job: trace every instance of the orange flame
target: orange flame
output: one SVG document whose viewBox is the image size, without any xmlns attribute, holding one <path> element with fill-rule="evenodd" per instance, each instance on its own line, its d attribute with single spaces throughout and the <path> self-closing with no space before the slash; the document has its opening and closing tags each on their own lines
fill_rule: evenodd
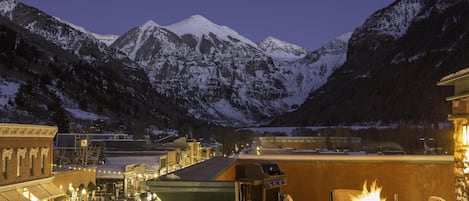
<svg viewBox="0 0 469 201">
<path fill-rule="evenodd" d="M 352 201 L 386 201 L 386 198 L 381 199 L 380 196 L 381 191 L 382 189 L 381 187 L 377 187 L 376 183 L 376 179 L 370 186 L 370 188 L 368 191 L 367 183 L 366 179 L 363 185 L 362 195 L 355 196 L 351 195 Z"/>
</svg>

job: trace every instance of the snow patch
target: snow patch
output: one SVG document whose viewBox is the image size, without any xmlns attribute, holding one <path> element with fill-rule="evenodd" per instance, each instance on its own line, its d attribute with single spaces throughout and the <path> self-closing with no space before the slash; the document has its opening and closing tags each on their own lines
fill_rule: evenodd
<svg viewBox="0 0 469 201">
<path fill-rule="evenodd" d="M 159 172 L 160 165 L 159 160 L 160 162 L 160 156 L 120 156 L 118 157 L 106 157 L 106 164 L 115 165 L 119 165 L 140 164 L 146 164 L 146 172 L 152 173 L 156 173 Z"/>
<path fill-rule="evenodd" d="M 156 135 L 167 134 L 171 136 L 177 136 L 179 135 L 179 131 L 178 130 L 168 129 L 164 130 L 160 130 L 154 129 L 156 130 L 151 130 L 151 134 Z"/>
<path fill-rule="evenodd" d="M 100 119 L 108 119 L 108 117 L 99 116 L 99 115 L 92 113 L 88 112 L 78 109 L 69 108 L 65 108 L 65 110 L 69 112 L 73 117 L 80 119 L 92 120 L 94 121 Z"/>
<path fill-rule="evenodd" d="M 141 30 L 146 30 L 150 28 L 157 27 L 162 27 L 153 21 L 151 20 L 149 20 L 140 27 Z"/>
<path fill-rule="evenodd" d="M 169 173 L 171 174 L 166 175 L 166 178 L 172 180 L 177 180 L 181 178 L 177 175 L 173 173 Z"/>
<path fill-rule="evenodd" d="M 107 45 L 105 46 L 110 46 L 113 42 L 119 38 L 119 35 L 115 35 L 111 34 L 102 35 L 94 33 L 91 33 L 92 35 L 93 36 L 99 41 L 105 44 Z"/>
<path fill-rule="evenodd" d="M 297 60 L 303 57 L 307 54 L 307 50 L 297 45 L 296 45 L 270 36 L 265 39 L 259 44 L 259 48 L 264 51 L 265 54 L 273 58 L 286 61 L 290 61 Z"/>
<path fill-rule="evenodd" d="M 223 99 L 213 103 L 213 107 L 216 111 L 220 111 L 224 114 L 231 114 L 229 115 L 233 118 L 240 119 L 246 118 L 238 109 L 233 107 L 228 101 Z"/>
<path fill-rule="evenodd" d="M 348 43 L 348 42 L 351 37 L 353 33 L 354 32 L 347 32 L 345 33 L 344 33 L 335 38 L 335 39 L 340 40 L 343 42 Z"/>
<path fill-rule="evenodd" d="M 17 4 L 17 1 L 15 0 L 4 0 L 0 1 L 0 14 L 4 16 L 8 15 L 9 19 L 12 19 L 11 13 L 15 8 Z"/>
<path fill-rule="evenodd" d="M 306 129 L 310 130 L 315 131 L 323 129 L 332 129 L 341 128 L 355 130 L 378 129 L 378 130 L 393 129 L 397 128 L 397 125 L 356 125 L 352 126 L 318 126 L 296 127 L 253 127 L 236 129 L 239 131 L 244 130 L 249 130 L 260 134 L 269 133 L 283 133 L 289 136 L 293 136 L 296 129 Z"/>
<path fill-rule="evenodd" d="M 0 84 L 0 106 L 4 106 L 7 105 L 9 100 L 14 101 L 15 97 L 16 97 L 16 93 L 18 93 L 18 91 L 20 84 L 18 83 L 5 81 L 1 81 Z"/>
<path fill-rule="evenodd" d="M 392 59 L 391 64 L 397 64 L 405 62 L 410 63 L 411 63 L 426 55 L 426 53 L 422 52 L 418 53 L 417 53 L 407 58 L 406 58 L 399 53 Z"/>
</svg>

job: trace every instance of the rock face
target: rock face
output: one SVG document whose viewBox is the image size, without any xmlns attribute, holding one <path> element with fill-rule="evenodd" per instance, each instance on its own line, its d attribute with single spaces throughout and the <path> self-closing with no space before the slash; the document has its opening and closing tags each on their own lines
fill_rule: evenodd
<svg viewBox="0 0 469 201">
<path fill-rule="evenodd" d="M 438 1 L 400 0 L 368 17 L 364 24 L 354 31 L 350 40 L 345 64 L 336 71 L 322 87 L 312 93 L 306 102 L 296 111 L 288 114 L 276 120 L 274 124 L 282 125 L 341 124 L 372 123 L 399 123 L 410 122 L 433 123 L 445 121 L 450 109 L 449 104 L 445 102 L 445 97 L 451 95 L 451 90 L 436 86 L 436 82 L 445 75 L 456 71 L 469 65 L 468 52 L 469 38 L 468 34 L 469 28 L 469 3 L 465 1 Z"/>
<path fill-rule="evenodd" d="M 325 82 L 330 74 L 345 61 L 347 45 L 349 34 L 340 39 L 335 40 L 319 50 L 314 52 L 308 52 L 303 48 L 269 37 L 258 45 L 226 26 L 220 26 L 199 15 L 195 15 L 184 20 L 168 26 L 161 26 L 151 21 L 131 30 L 116 40 L 111 46 L 121 51 L 144 68 L 155 89 L 186 109 L 191 116 L 216 124 L 233 126 L 254 125 L 268 122 L 277 115 L 290 110 L 303 102 L 312 89 L 316 88 Z"/>
</svg>

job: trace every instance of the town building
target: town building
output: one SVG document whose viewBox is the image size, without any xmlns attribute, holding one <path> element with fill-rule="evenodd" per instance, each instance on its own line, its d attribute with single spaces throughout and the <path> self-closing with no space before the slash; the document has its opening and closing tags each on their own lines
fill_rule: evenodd
<svg viewBox="0 0 469 201">
<path fill-rule="evenodd" d="M 53 175 L 54 177 L 52 181 L 54 185 L 58 187 L 72 200 L 77 200 L 82 199 L 87 200 L 88 197 L 95 201 L 96 193 L 98 189 L 96 185 L 96 166 L 75 167 L 69 166 L 65 166 L 53 165 Z"/>
<path fill-rule="evenodd" d="M 152 180 L 161 175 L 175 171 L 207 159 L 212 156 L 212 151 L 216 148 L 210 147 L 206 149 L 201 147 L 201 143 L 197 141 L 173 135 L 169 135 L 158 138 L 153 141 L 149 139 L 132 139 L 128 134 L 103 134 L 59 133 L 54 142 L 58 165 L 63 166 L 71 166 L 75 169 L 84 168 L 89 165 L 96 165 L 96 181 L 98 198 L 116 199 L 135 196 L 144 192 L 146 188 L 145 181 Z M 79 160 L 70 160 L 71 157 Z"/>
<path fill-rule="evenodd" d="M 456 200 L 462 200 L 466 201 L 469 200 L 469 180 L 467 179 L 469 176 L 469 160 L 468 156 L 469 152 L 469 68 L 467 68 L 443 77 L 437 84 L 440 86 L 454 86 L 454 95 L 447 97 L 446 100 L 452 102 L 452 113 L 448 115 L 448 120 L 452 121 L 454 126 L 454 132 L 453 136 L 454 142 L 454 157 L 455 165 L 454 169 L 456 186 Z"/>
<path fill-rule="evenodd" d="M 98 165 L 96 174 L 97 180 L 97 184 L 102 190 L 100 196 L 105 198 L 105 200 L 112 199 L 116 199 L 130 197 L 135 196 L 141 193 L 145 192 L 146 188 L 145 182 L 146 180 L 145 176 L 146 167 L 145 163 L 136 164 L 128 163 L 124 163 L 120 164 L 110 164 Z"/>
<path fill-rule="evenodd" d="M 53 184 L 52 165 L 52 159 L 53 139 L 57 132 L 57 127 L 48 126 L 17 124 L 0 124 L 0 148 L 1 154 L 0 161 L 2 165 L 1 168 L 2 173 L 0 181 L 0 200 L 9 200 L 13 201 L 30 200 L 52 200 L 66 195 L 60 189 Z"/>
</svg>

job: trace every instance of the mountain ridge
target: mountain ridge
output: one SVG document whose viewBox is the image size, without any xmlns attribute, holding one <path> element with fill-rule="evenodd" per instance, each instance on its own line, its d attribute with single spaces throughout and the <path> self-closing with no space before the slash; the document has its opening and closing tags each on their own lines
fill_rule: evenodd
<svg viewBox="0 0 469 201">
<path fill-rule="evenodd" d="M 362 26 L 355 30 L 349 42 L 347 57 L 346 63 L 330 76 L 328 82 L 311 94 L 306 102 L 296 111 L 285 115 L 274 121 L 272 125 L 343 125 L 364 124 L 376 122 L 387 123 L 406 123 L 439 125 L 437 123 L 446 121 L 447 114 L 451 113 L 450 104 L 445 103 L 445 97 L 452 95 L 451 89 L 436 86 L 437 81 L 447 74 L 453 73 L 469 65 L 469 60 L 464 55 L 469 54 L 466 47 L 469 43 L 469 39 L 466 35 L 469 31 L 467 11 L 469 7 L 469 3 L 465 1 L 431 1 L 404 0 L 398 1 L 368 17 Z M 379 24 L 394 21 L 393 16 L 396 10 L 405 11 L 409 8 L 417 8 L 418 12 L 407 12 L 413 18 L 407 19 L 409 23 L 403 35 L 395 35 L 397 29 L 389 30 L 387 26 L 380 26 Z M 375 27 L 383 27 L 380 31 Z"/>
<path fill-rule="evenodd" d="M 288 110 L 310 93 L 311 83 L 302 80 L 310 80 L 314 77 L 323 80 L 327 79 L 330 69 L 336 69 L 336 63 L 341 63 L 344 59 L 333 60 L 316 67 L 313 60 L 307 61 L 302 60 L 307 55 L 305 49 L 297 46 L 294 47 L 303 51 L 304 56 L 298 56 L 296 64 L 292 64 L 292 59 L 272 58 L 259 48 L 256 44 L 228 28 L 217 25 L 199 15 L 195 15 L 169 26 L 147 26 L 147 23 L 131 30 L 119 38 L 111 47 L 116 48 L 144 67 L 157 91 L 174 99 L 196 118 L 211 119 L 217 124 L 228 125 L 254 125 L 269 121 L 272 117 Z M 294 45 L 284 42 L 284 51 L 288 51 Z M 346 46 L 341 46 L 343 50 L 341 54 L 345 54 Z M 201 31 L 200 27 L 210 27 Z M 303 76 L 299 69 L 305 71 Z M 177 33 L 172 32 L 175 28 Z"/>
<path fill-rule="evenodd" d="M 347 36 L 332 41 L 316 51 L 310 52 L 298 46 L 277 39 L 276 51 L 285 51 L 292 55 L 299 51 L 295 58 L 272 58 L 256 44 L 227 26 L 217 25 L 200 15 L 195 15 L 167 26 L 162 26 L 150 20 L 140 26 L 130 30 L 107 45 L 98 40 L 100 36 L 88 31 L 84 28 L 48 15 L 41 11 L 14 1 L 8 1 L 9 9 L 2 11 L 5 16 L 10 16 L 19 25 L 43 37 L 66 50 L 78 56 L 89 64 L 94 65 L 99 63 L 112 61 L 128 70 L 145 74 L 153 89 L 147 92 L 157 96 L 161 95 L 179 107 L 177 110 L 187 114 L 193 118 L 202 120 L 212 124 L 226 126 L 240 126 L 265 124 L 284 112 L 293 110 L 304 101 L 310 92 L 325 83 L 330 75 L 345 62 L 347 46 Z M 113 40 L 116 36 L 110 36 L 108 40 Z M 111 74 L 114 69 L 107 68 Z M 134 76 L 131 72 L 128 76 Z"/>
<path fill-rule="evenodd" d="M 180 122 L 184 119 L 188 122 L 193 121 L 182 115 L 171 103 L 166 103 L 164 107 L 158 106 L 167 101 L 163 97 L 149 93 L 151 88 L 145 74 L 138 70 L 126 68 L 121 62 L 111 60 L 105 63 L 99 63 L 89 64 L 73 53 L 65 50 L 40 36 L 15 24 L 8 19 L 0 16 L 0 42 L 2 46 L 0 50 L 0 95 L 0 110 L 2 122 L 12 122 L 50 124 L 58 125 L 61 132 L 82 132 L 85 126 L 91 126 L 95 121 L 105 120 L 109 130 L 117 130 L 121 126 L 137 130 L 142 129 L 136 122 L 145 122 L 149 123 L 160 122 L 160 126 L 165 127 L 172 125 L 169 121 Z M 88 117 L 83 118 L 86 113 Z"/>
</svg>

